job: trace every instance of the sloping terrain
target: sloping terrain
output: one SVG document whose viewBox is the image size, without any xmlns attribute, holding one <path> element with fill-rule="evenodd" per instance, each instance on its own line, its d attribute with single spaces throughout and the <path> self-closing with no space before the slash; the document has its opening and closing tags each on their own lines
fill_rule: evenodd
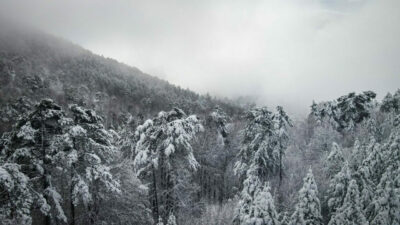
<svg viewBox="0 0 400 225">
<path fill-rule="evenodd" d="M 201 114 L 208 111 L 216 105 L 221 105 L 230 115 L 241 108 L 225 101 L 219 101 L 208 96 L 204 96 L 168 83 L 168 82 L 146 74 L 136 68 L 128 66 L 111 59 L 96 55 L 76 45 L 62 39 L 29 28 L 6 24 L 5 22 L 0 22 L 0 71 L 0 113 L 2 120 L 0 124 L 1 132 L 8 130 L 18 114 L 25 111 L 32 104 L 43 98 L 51 98 L 64 107 L 71 103 L 76 103 L 83 106 L 94 109 L 101 114 L 107 127 L 118 126 L 126 117 L 128 113 L 136 116 L 147 117 L 163 110 L 168 110 L 175 106 L 182 108 L 185 112 Z"/>
</svg>

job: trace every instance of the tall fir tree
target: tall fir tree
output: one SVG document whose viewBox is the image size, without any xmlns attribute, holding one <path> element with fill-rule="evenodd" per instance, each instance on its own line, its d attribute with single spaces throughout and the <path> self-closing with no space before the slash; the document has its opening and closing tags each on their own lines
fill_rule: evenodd
<svg viewBox="0 0 400 225">
<path fill-rule="evenodd" d="M 325 175 L 326 173 L 327 177 L 331 178 L 337 174 L 341 169 L 345 160 L 343 156 L 343 153 L 341 147 L 335 142 L 333 142 L 332 145 L 331 150 L 326 160 Z"/>
<path fill-rule="evenodd" d="M 278 168 L 279 166 L 279 186 L 281 185 L 283 177 L 283 173 L 284 165 L 283 161 L 284 159 L 285 151 L 289 143 L 289 138 L 288 129 L 293 126 L 293 124 L 291 120 L 287 114 L 283 109 L 283 107 L 279 106 L 277 106 L 276 111 L 273 116 L 274 126 L 276 133 L 275 137 L 276 141 L 276 145 L 274 151 L 275 155 L 278 155 L 279 163 Z"/>
<path fill-rule="evenodd" d="M 73 124 L 69 127 L 68 132 L 71 148 L 67 155 L 68 161 L 66 161 L 69 168 L 71 180 L 70 189 L 70 195 L 71 223 L 75 225 L 75 207 L 80 203 L 87 207 L 89 212 L 90 224 L 98 223 L 98 208 L 103 200 L 99 192 L 120 192 L 120 182 L 114 178 L 111 172 L 111 164 L 117 155 L 116 148 L 112 143 L 112 134 L 105 129 L 102 123 L 102 119 L 92 110 L 86 109 L 76 105 L 71 105 L 70 108 L 73 118 Z"/>
<path fill-rule="evenodd" d="M 258 177 L 255 170 L 250 169 L 244 182 L 244 186 L 241 194 L 241 198 L 238 204 L 235 217 L 233 223 L 239 225 L 276 225 L 280 224 L 278 219 L 279 215 L 277 213 L 275 209 L 274 202 L 273 198 L 270 192 L 270 188 L 268 184 L 263 184 Z"/>
<path fill-rule="evenodd" d="M 24 174 L 20 170 L 20 165 L 13 163 L 5 163 L 0 166 L 0 188 L 1 192 L 0 197 L 0 220 L 2 224 L 7 225 L 12 225 L 16 224 L 25 225 L 30 225 L 32 222 L 31 212 L 31 208 L 33 204 L 33 197 L 29 185 L 29 178 Z"/>
<path fill-rule="evenodd" d="M 375 225 L 394 224 L 400 224 L 400 167 L 389 166 L 383 176 L 377 188 L 376 193 L 371 203 L 367 209 L 368 218 L 371 224 Z"/>
<path fill-rule="evenodd" d="M 179 167 L 186 167 L 195 170 L 200 166 L 193 154 L 193 150 L 191 145 L 191 141 L 197 133 L 203 130 L 200 120 L 195 115 L 187 116 L 181 109 L 175 108 L 169 112 L 160 112 L 157 117 L 152 120 L 146 120 L 143 125 L 138 126 L 135 134 L 137 142 L 136 145 L 136 155 L 134 162 L 138 174 L 149 173 L 148 179 L 150 179 L 152 184 L 150 192 L 154 221 L 161 217 L 165 223 L 170 212 L 176 209 L 176 195 L 174 189 L 178 175 Z"/>
<path fill-rule="evenodd" d="M 241 148 L 238 154 L 239 159 L 235 164 L 234 172 L 238 175 L 244 175 L 250 166 L 256 167 L 256 173 L 263 182 L 267 180 L 267 178 L 271 176 L 277 172 L 279 168 L 279 159 L 278 155 L 274 154 L 275 143 L 274 134 L 275 134 L 274 125 L 272 114 L 266 107 L 261 108 L 256 108 L 248 112 L 246 116 L 248 123 L 244 131 L 244 135 Z"/>
<path fill-rule="evenodd" d="M 171 211 L 168 217 L 167 224 L 168 225 L 177 225 L 176 218 L 172 212 Z"/>
<path fill-rule="evenodd" d="M 318 198 L 318 191 L 317 187 L 311 168 L 310 168 L 305 178 L 304 179 L 304 183 L 302 187 L 299 192 L 298 201 L 296 205 L 295 210 L 290 220 L 290 225 L 322 225 L 321 207 L 320 202 Z"/>
<path fill-rule="evenodd" d="M 7 146 L 3 154 L 6 162 L 18 164 L 21 172 L 27 175 L 31 184 L 32 195 L 39 212 L 34 214 L 42 213 L 42 218 L 36 219 L 47 225 L 58 222 L 67 222 L 67 218 L 62 207 L 62 198 L 60 192 L 60 187 L 56 185 L 61 169 L 60 165 L 63 160 L 64 151 L 68 151 L 69 147 L 65 140 L 64 133 L 70 121 L 65 115 L 60 106 L 56 105 L 51 99 L 43 99 L 40 103 L 36 104 L 32 112 L 20 118 L 15 127 L 8 136 Z"/>
<path fill-rule="evenodd" d="M 363 213 L 359 197 L 359 193 L 357 183 L 355 180 L 351 180 L 349 184 L 346 196 L 343 205 L 338 209 L 329 222 L 329 225 L 333 225 L 354 224 L 368 224 L 368 222 L 365 217 Z"/>
<path fill-rule="evenodd" d="M 338 173 L 330 180 L 329 185 L 327 192 L 327 200 L 329 211 L 330 214 L 334 213 L 336 210 L 342 206 L 346 195 L 349 183 L 351 180 L 351 172 L 349 166 L 347 162 L 345 162 L 340 172 Z"/>
</svg>

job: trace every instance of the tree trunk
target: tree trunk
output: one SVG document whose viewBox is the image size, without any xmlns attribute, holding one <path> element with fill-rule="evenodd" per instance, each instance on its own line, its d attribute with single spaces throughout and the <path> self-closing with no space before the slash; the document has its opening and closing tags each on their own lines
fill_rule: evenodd
<svg viewBox="0 0 400 225">
<path fill-rule="evenodd" d="M 50 185 L 49 180 L 49 176 L 46 165 L 48 161 L 46 158 L 46 151 L 44 139 L 45 139 L 45 129 L 43 120 L 42 118 L 41 129 L 41 148 L 43 164 L 43 178 L 42 176 L 43 182 L 43 191 L 45 191 Z M 51 224 L 51 220 L 50 215 L 45 215 L 45 225 L 49 225 Z M 44 197 L 45 198 L 47 203 L 49 203 L 49 200 L 46 194 Z"/>
<path fill-rule="evenodd" d="M 168 171 L 166 173 L 166 185 L 167 183 L 166 192 L 166 213 L 166 220 L 173 209 L 174 205 L 173 196 L 173 190 L 174 184 L 172 179 L 171 178 L 171 171 L 169 168 Z"/>
<path fill-rule="evenodd" d="M 283 175 L 282 174 L 282 151 L 279 155 L 279 187 L 281 187 L 282 179 Z"/>
<path fill-rule="evenodd" d="M 155 165 L 152 165 L 152 169 L 153 187 L 153 195 L 151 200 L 152 204 L 152 206 L 153 216 L 156 224 L 159 218 L 159 210 L 158 200 L 157 185 L 156 180 L 157 182 L 156 176 L 156 172 L 154 166 Z"/>
<path fill-rule="evenodd" d="M 75 206 L 73 202 L 73 175 L 74 165 L 72 165 L 71 175 L 71 179 L 70 194 L 70 202 L 71 218 L 71 223 L 69 224 L 74 225 L 75 225 Z"/>
<path fill-rule="evenodd" d="M 161 152 L 159 164 L 160 172 L 160 195 L 161 193 L 160 199 L 160 203 L 162 207 L 162 209 L 159 213 L 163 220 L 164 221 L 166 222 L 167 221 L 168 211 L 167 206 L 168 202 L 168 191 L 167 170 L 165 162 L 165 156 L 163 152 Z"/>
<path fill-rule="evenodd" d="M 283 175 L 282 169 L 283 165 L 282 161 L 283 159 L 282 154 L 283 156 L 283 150 L 284 150 L 282 145 L 280 142 L 279 147 L 280 147 L 279 158 L 279 190 L 280 188 L 282 183 Z"/>
</svg>

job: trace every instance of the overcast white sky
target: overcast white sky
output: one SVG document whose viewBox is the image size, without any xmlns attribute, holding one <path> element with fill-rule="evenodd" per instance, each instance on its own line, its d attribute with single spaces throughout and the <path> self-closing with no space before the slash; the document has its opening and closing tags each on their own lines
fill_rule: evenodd
<svg viewBox="0 0 400 225">
<path fill-rule="evenodd" d="M 280 104 L 286 106 L 291 111 L 305 112 L 313 100 L 329 100 L 352 91 L 375 90 L 380 98 L 389 91 L 393 91 L 400 87 L 400 0 L 289 0 L 241 1 L 229 0 L 225 1 L 211 0 L 200 1 L 178 0 L 172 1 L 162 0 L 158 1 L 98 0 L 2 0 L 0 4 L 1 15 L 29 23 L 48 32 L 68 39 L 98 54 L 113 58 L 181 86 L 203 93 L 209 93 L 219 96 L 235 97 L 243 95 L 258 96 L 258 103 L 273 106 Z"/>
</svg>

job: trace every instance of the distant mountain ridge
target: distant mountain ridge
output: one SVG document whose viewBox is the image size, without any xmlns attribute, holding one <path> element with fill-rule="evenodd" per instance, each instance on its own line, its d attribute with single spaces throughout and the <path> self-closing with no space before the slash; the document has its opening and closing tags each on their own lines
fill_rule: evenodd
<svg viewBox="0 0 400 225">
<path fill-rule="evenodd" d="M 76 103 L 96 110 L 104 117 L 106 126 L 118 126 L 127 114 L 138 115 L 142 117 L 147 117 L 163 110 L 168 110 L 176 106 L 181 108 L 188 113 L 204 114 L 218 105 L 230 114 L 243 110 L 239 105 L 223 100 L 218 100 L 209 96 L 200 95 L 194 92 L 178 87 L 158 78 L 146 74 L 136 68 L 120 63 L 115 60 L 96 55 L 85 49 L 70 42 L 30 28 L 14 26 L 0 21 L 0 73 L 0 115 L 2 119 L 1 124 L 8 129 L 15 116 L 20 111 L 43 98 L 52 98 L 59 104 L 66 106 L 72 103 Z"/>
</svg>

